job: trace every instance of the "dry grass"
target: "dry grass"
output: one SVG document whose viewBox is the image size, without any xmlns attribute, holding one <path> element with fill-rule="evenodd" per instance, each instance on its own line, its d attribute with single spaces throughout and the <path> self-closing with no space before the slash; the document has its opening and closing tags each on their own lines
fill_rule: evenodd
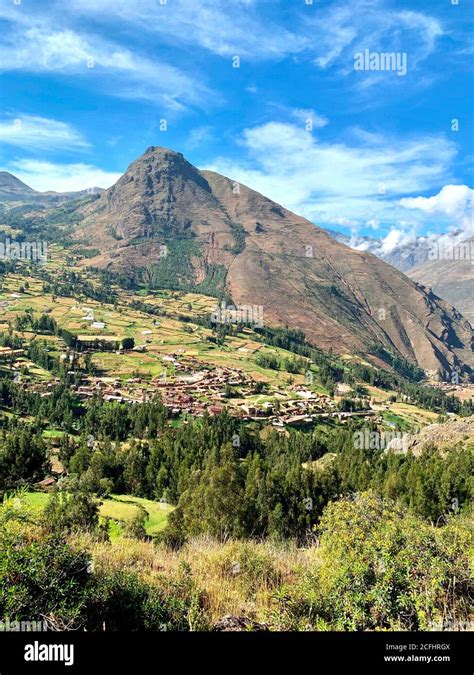
<svg viewBox="0 0 474 675">
<path fill-rule="evenodd" d="M 299 549 L 293 545 L 230 541 L 223 544 L 207 537 L 193 539 L 178 551 L 146 541 L 136 541 L 122 538 L 108 543 L 99 543 L 88 540 L 85 534 L 75 538 L 75 544 L 89 548 L 95 561 L 96 568 L 108 571 L 125 570 L 136 572 L 149 582 L 159 582 L 161 578 L 175 575 L 183 562 L 187 564 L 198 587 L 205 590 L 207 601 L 207 610 L 213 623 L 227 614 L 243 615 L 265 623 L 275 602 L 274 597 L 276 591 L 283 586 L 292 584 L 317 561 L 317 549 Z"/>
</svg>

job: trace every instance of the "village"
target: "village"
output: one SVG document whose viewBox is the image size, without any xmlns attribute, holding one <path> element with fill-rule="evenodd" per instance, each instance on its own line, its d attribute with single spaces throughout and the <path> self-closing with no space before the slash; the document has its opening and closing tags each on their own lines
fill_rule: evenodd
<svg viewBox="0 0 474 675">
<path fill-rule="evenodd" d="M 201 417 L 206 414 L 217 415 L 225 409 L 232 415 L 246 421 L 262 422 L 278 427 L 310 425 L 319 420 L 333 418 L 344 424 L 351 417 L 371 418 L 375 422 L 382 421 L 368 401 L 366 409 L 354 411 L 339 411 L 337 400 L 325 394 L 313 392 L 304 385 L 292 384 L 283 389 L 279 388 L 271 389 L 255 380 L 245 371 L 225 366 L 211 366 L 191 357 L 185 357 L 177 352 L 160 356 L 164 369 L 160 376 L 151 378 L 138 375 L 122 380 L 117 377 L 90 375 L 69 371 L 70 375 L 79 375 L 70 387 L 81 401 L 88 401 L 99 395 L 104 401 L 132 405 L 152 401 L 158 394 L 171 417 Z M 50 396 L 54 387 L 61 381 L 57 376 L 48 380 L 29 381 L 20 375 L 25 350 L 0 348 L 0 360 L 10 364 L 15 374 L 15 381 L 25 388 L 44 397 Z"/>
</svg>

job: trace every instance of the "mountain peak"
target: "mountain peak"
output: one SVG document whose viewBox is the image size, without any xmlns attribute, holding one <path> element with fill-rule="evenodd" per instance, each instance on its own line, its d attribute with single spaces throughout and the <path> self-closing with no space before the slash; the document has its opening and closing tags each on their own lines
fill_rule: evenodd
<svg viewBox="0 0 474 675">
<path fill-rule="evenodd" d="M 231 297 L 235 305 L 260 307 L 265 314 L 265 324 L 272 326 L 291 326 L 303 330 L 309 340 L 323 349 L 331 348 L 340 353 L 366 353 L 368 345 L 379 344 L 432 372 L 451 372 L 458 364 L 474 366 L 474 359 L 471 349 L 472 332 L 468 323 L 437 298 L 429 296 L 406 276 L 372 255 L 350 249 L 313 224 L 245 186 L 234 189 L 233 181 L 214 172 L 200 171 L 186 160 L 181 153 L 163 147 L 151 146 L 131 165 L 117 183 L 84 208 L 84 218 L 76 235 L 93 241 L 101 253 L 87 264 L 125 272 L 139 279 L 144 270 L 156 287 L 170 287 L 184 290 L 195 289 L 220 297 Z M 167 252 L 165 261 L 162 256 L 164 243 Z"/>
<path fill-rule="evenodd" d="M 193 181 L 208 189 L 207 183 L 201 174 L 199 170 L 186 160 L 182 153 L 173 150 L 162 146 L 149 146 L 144 153 L 131 163 L 126 172 L 119 182 L 124 178 L 132 176 L 136 178 L 140 175 L 146 178 L 148 186 L 152 182 L 156 185 L 161 182 L 176 179 L 181 179 L 184 181 Z"/>
<path fill-rule="evenodd" d="M 17 196 L 28 195 L 33 195 L 37 192 L 34 190 L 12 174 L 6 171 L 0 171 L 0 197 L 5 198 L 13 198 Z"/>
<path fill-rule="evenodd" d="M 171 157 L 176 156 L 180 157 L 184 159 L 182 153 L 177 152 L 172 149 L 161 146 L 149 146 L 145 151 L 141 157 L 145 157 L 151 155 L 166 157 Z"/>
</svg>

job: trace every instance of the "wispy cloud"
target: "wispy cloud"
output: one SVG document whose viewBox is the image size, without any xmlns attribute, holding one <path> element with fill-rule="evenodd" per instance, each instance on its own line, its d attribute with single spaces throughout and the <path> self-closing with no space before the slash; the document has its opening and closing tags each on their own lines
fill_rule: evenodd
<svg viewBox="0 0 474 675">
<path fill-rule="evenodd" d="M 328 118 L 323 115 L 318 114 L 314 109 L 308 109 L 296 108 L 291 111 L 292 117 L 298 120 L 309 130 L 321 128 L 327 125 L 329 122 Z"/>
<path fill-rule="evenodd" d="M 0 121 L 0 143 L 28 150 L 50 151 L 59 149 L 64 150 L 83 150 L 89 148 L 89 144 L 83 136 L 69 124 L 59 121 L 42 117 L 24 114 L 19 114 L 14 117 Z"/>
<path fill-rule="evenodd" d="M 439 20 L 420 11 L 406 11 L 388 8 L 384 0 L 348 0 L 330 6 L 317 13 L 308 23 L 316 30 L 319 38 L 315 47 L 316 55 L 315 62 L 318 67 L 325 69 L 339 61 L 339 66 L 348 72 L 352 69 L 354 52 L 366 48 L 388 52 L 393 50 L 410 52 L 412 64 L 415 65 L 430 55 L 435 49 L 437 40 L 444 32 Z"/>
<path fill-rule="evenodd" d="M 10 30 L 5 32 L 0 43 L 0 71 L 21 71 L 78 77 L 83 84 L 88 84 L 116 97 L 150 101 L 175 110 L 183 109 L 187 105 L 207 105 L 211 92 L 203 83 L 169 63 L 138 54 L 131 50 L 92 33 L 84 33 L 68 27 L 58 28 L 53 20 L 55 15 L 49 15 L 50 22 L 31 13 L 28 22 L 11 19 Z"/>
<path fill-rule="evenodd" d="M 205 167 L 218 171 L 244 183 L 316 222 L 383 223 L 398 221 L 406 212 L 399 203 L 399 199 L 414 192 L 423 192 L 441 184 L 450 176 L 450 165 L 456 154 L 456 145 L 442 136 L 419 136 L 409 139 L 364 133 L 359 130 L 353 134 L 352 143 L 325 142 L 292 123 L 269 122 L 263 125 L 246 129 L 238 142 L 246 150 L 241 160 L 235 161 L 220 157 Z"/>
<path fill-rule="evenodd" d="M 198 147 L 212 139 L 212 127 L 204 125 L 195 128 L 190 131 L 188 136 L 187 143 L 187 148 L 192 149 Z"/>
<path fill-rule="evenodd" d="M 108 23 L 112 18 L 130 25 L 140 26 L 142 30 L 160 35 L 171 41 L 177 41 L 181 44 L 196 45 L 219 56 L 230 57 L 237 55 L 254 59 L 279 59 L 286 55 L 299 53 L 310 49 L 313 42 L 313 36 L 300 30 L 290 30 L 284 24 L 265 19 L 259 11 L 262 7 L 262 3 L 252 0 L 198 0 L 173 0 L 163 5 L 155 0 L 142 0 L 138 3 L 132 3 L 128 0 L 70 0 L 68 10 L 84 16 L 91 16 Z"/>
</svg>

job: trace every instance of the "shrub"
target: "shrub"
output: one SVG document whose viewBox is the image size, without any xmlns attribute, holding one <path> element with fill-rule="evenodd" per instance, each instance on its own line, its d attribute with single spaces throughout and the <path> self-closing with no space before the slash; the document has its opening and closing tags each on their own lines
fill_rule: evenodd
<svg viewBox="0 0 474 675">
<path fill-rule="evenodd" d="M 90 559 L 85 551 L 74 552 L 66 543 L 63 538 L 53 535 L 38 541 L 30 541 L 23 535 L 1 528 L 0 533 L 0 616 L 19 621 L 37 621 L 44 620 L 55 629 L 79 628 L 84 623 L 84 611 L 92 576 L 88 572 Z"/>
<path fill-rule="evenodd" d="M 320 561 L 303 579 L 296 589 L 286 592 L 278 599 L 288 625 L 299 626 L 307 622 L 313 627 L 322 625 L 338 630 L 368 630 L 379 629 L 426 630 L 444 619 L 467 621 L 469 610 L 466 599 L 469 595 L 469 546 L 471 542 L 468 529 L 453 517 L 444 528 L 436 528 L 391 502 L 367 493 L 352 499 L 345 499 L 328 505 L 321 520 Z"/>
<path fill-rule="evenodd" d="M 148 516 L 147 512 L 144 507 L 139 504 L 136 504 L 136 512 L 132 518 L 123 522 L 123 530 L 124 536 L 138 540 L 142 540 L 146 538 L 145 522 Z"/>
<path fill-rule="evenodd" d="M 192 579 L 189 568 L 183 565 L 177 576 L 169 579 L 160 578 L 156 584 L 151 584 L 144 581 L 135 573 L 120 570 L 106 573 L 98 573 L 94 590 L 89 599 L 87 610 L 87 629 L 94 630 L 118 630 L 137 631 L 141 630 L 162 631 L 178 631 L 203 630 L 209 627 L 204 610 L 204 598 Z"/>
<path fill-rule="evenodd" d="M 182 565 L 178 572 L 166 578 L 161 576 L 150 582 L 135 572 L 124 571 L 95 570 L 89 553 L 82 549 L 77 550 L 67 543 L 63 537 L 54 534 L 38 539 L 31 539 L 31 533 L 20 532 L 9 524 L 0 524 L 0 616 L 7 617 L 12 621 L 44 621 L 54 630 L 137 630 L 165 630 L 182 631 L 208 629 L 209 623 L 205 610 L 206 598 L 200 591 L 192 577 L 189 566 Z"/>
<path fill-rule="evenodd" d="M 280 574 L 276 568 L 274 560 L 270 552 L 253 542 L 238 542 L 234 541 L 227 544 L 221 551 L 218 560 L 222 575 L 236 579 L 240 587 L 246 595 L 254 595 L 258 590 L 274 588 L 281 580 Z"/>
<path fill-rule="evenodd" d="M 50 531 L 69 532 L 76 530 L 82 530 L 91 532 L 96 531 L 99 523 L 99 508 L 97 500 L 91 495 L 84 491 L 77 490 L 72 493 L 58 492 L 53 492 L 47 505 L 44 511 L 43 523 L 45 528 Z"/>
</svg>

